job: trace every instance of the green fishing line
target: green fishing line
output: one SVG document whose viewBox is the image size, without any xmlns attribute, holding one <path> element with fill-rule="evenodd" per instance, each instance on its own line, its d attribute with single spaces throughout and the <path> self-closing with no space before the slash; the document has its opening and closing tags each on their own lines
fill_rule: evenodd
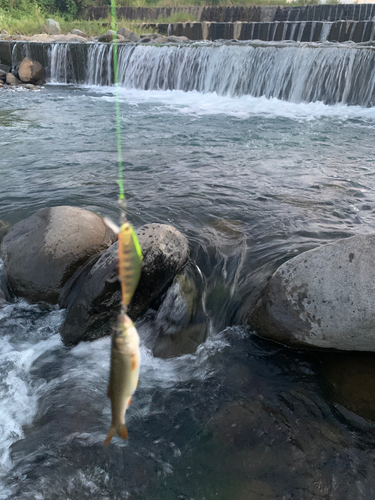
<svg viewBox="0 0 375 500">
<path fill-rule="evenodd" d="M 118 178 L 117 182 L 119 187 L 119 201 L 124 202 L 125 198 L 123 178 L 122 148 L 121 133 L 120 99 L 119 88 L 118 65 L 118 45 L 116 31 L 117 18 L 116 15 L 116 0 L 111 0 L 111 11 L 113 36 L 113 60 L 114 74 L 115 96 L 116 118 L 117 147 L 118 157 Z"/>
</svg>

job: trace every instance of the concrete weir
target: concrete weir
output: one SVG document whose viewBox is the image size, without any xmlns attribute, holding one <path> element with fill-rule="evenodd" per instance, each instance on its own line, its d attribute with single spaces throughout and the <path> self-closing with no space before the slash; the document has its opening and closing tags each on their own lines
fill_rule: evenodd
<svg viewBox="0 0 375 500">
<path fill-rule="evenodd" d="M 167 23 L 145 23 L 141 25 L 145 31 L 152 30 L 164 35 L 185 36 L 191 40 L 208 40 L 213 41 L 221 39 L 228 40 L 234 39 L 241 40 L 284 41 L 289 40 L 303 42 L 344 42 L 351 41 L 357 43 L 373 41 L 375 37 L 375 21 L 338 21 L 334 22 L 322 21 L 277 21 L 275 22 L 190 22 L 165 24 Z"/>
</svg>

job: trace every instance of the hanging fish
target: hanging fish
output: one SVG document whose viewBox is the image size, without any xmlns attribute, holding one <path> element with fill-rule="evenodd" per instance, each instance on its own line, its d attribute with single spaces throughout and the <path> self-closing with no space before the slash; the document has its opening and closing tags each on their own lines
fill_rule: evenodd
<svg viewBox="0 0 375 500">
<path fill-rule="evenodd" d="M 134 229 L 129 222 L 125 222 L 119 227 L 108 218 L 103 218 L 105 224 L 116 233 L 118 234 L 118 241 L 119 279 L 121 283 L 122 299 L 122 304 L 126 307 L 129 305 L 140 278 L 142 261 L 142 251 Z"/>
<path fill-rule="evenodd" d="M 139 346 L 139 337 L 136 329 L 132 321 L 123 311 L 118 317 L 116 327 L 113 332 L 112 337 L 110 379 L 107 394 L 111 400 L 112 416 L 112 420 L 110 429 L 104 443 L 106 447 L 116 433 L 126 440 L 128 436 L 128 433 L 125 422 L 125 413 L 131 401 L 132 396 L 137 387 L 141 360 Z"/>
</svg>

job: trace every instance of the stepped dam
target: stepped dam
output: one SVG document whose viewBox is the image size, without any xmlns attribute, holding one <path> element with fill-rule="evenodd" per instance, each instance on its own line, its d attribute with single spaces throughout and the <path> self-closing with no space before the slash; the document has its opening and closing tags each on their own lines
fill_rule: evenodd
<svg viewBox="0 0 375 500">
<path fill-rule="evenodd" d="M 234 43 L 198 42 L 184 45 L 169 44 L 157 46 L 142 44 L 120 44 L 118 48 L 120 85 L 125 88 L 145 90 L 171 90 L 194 91 L 206 93 L 214 92 L 220 95 L 276 98 L 295 103 L 320 101 L 327 104 L 343 104 L 370 107 L 375 104 L 375 49 L 372 45 L 350 44 L 275 42 L 238 42 Z M 14 68 L 26 56 L 42 63 L 46 68 L 49 81 L 55 83 L 68 83 L 103 86 L 112 86 L 113 80 L 112 45 L 103 43 L 54 43 L 0 42 L 0 59 Z"/>
</svg>

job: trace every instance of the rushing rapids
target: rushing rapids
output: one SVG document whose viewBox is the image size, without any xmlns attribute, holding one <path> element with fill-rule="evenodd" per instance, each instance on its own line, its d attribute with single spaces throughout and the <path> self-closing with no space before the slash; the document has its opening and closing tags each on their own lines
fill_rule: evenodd
<svg viewBox="0 0 375 500">
<path fill-rule="evenodd" d="M 292 102 L 312 102 L 321 101 L 327 104 L 341 103 L 350 105 L 373 106 L 375 97 L 375 50 L 371 47 L 360 47 L 348 44 L 255 44 L 215 44 L 199 43 L 185 46 L 163 46 L 125 45 L 119 47 L 119 71 L 120 85 L 126 88 L 146 90 L 171 90 L 198 91 L 203 93 L 214 92 L 220 95 L 238 96 L 247 95 L 258 97 L 276 98 Z M 68 44 L 56 44 L 51 46 L 49 54 L 51 75 L 51 81 L 57 83 L 73 82 L 105 86 L 111 85 L 113 80 L 112 57 L 112 46 L 105 44 L 93 44 L 89 46 L 84 69 L 75 63 L 75 46 Z"/>
</svg>

